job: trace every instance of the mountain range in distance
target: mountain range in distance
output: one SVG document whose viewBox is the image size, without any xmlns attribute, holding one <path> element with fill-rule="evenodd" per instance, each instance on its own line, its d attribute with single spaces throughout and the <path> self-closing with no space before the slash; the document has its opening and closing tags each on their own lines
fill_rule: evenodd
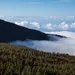
<svg viewBox="0 0 75 75">
<path fill-rule="evenodd" d="M 56 41 L 62 38 L 66 38 L 67 37 L 55 34 L 47 34 L 37 30 L 31 29 L 17 25 L 13 23 L 5 21 L 0 19 L 0 42 L 2 42 L 6 43 L 15 41 L 20 40 L 20 41 L 31 40 L 36 40 L 41 41 L 39 40 L 52 41 Z"/>
</svg>

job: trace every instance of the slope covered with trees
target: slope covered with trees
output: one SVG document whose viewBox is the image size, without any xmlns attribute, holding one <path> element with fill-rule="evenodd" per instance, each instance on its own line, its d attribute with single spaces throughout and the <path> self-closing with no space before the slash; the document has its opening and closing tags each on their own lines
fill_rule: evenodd
<svg viewBox="0 0 75 75">
<path fill-rule="evenodd" d="M 1 43 L 0 46 L 0 75 L 75 75 L 75 56 L 71 56 L 67 54 L 51 53 L 47 53 L 35 50 L 25 47 L 11 45 L 3 43 Z"/>
</svg>

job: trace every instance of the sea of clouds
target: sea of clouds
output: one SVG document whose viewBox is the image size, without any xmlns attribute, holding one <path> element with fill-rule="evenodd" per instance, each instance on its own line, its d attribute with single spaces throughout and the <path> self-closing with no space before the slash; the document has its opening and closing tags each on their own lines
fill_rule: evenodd
<svg viewBox="0 0 75 75">
<path fill-rule="evenodd" d="M 27 41 L 19 41 L 19 40 L 13 42 L 10 42 L 10 44 L 14 44 L 14 45 L 27 46 L 27 47 L 33 48 L 33 49 L 37 49 L 38 50 L 46 52 L 65 53 L 65 54 L 75 55 L 75 37 L 74 37 L 75 33 L 72 33 L 72 32 L 66 32 L 65 30 L 64 32 L 58 32 L 58 33 L 56 32 L 56 33 L 52 32 L 52 33 L 54 33 L 54 34 L 62 35 L 63 36 L 63 35 L 66 35 L 67 38 L 60 39 L 58 41 L 33 41 L 33 40 L 27 40 Z M 64 33 L 62 34 L 62 33 Z M 51 33 L 51 32 L 50 33 Z M 67 35 L 66 34 L 67 34 Z M 74 35 L 73 34 L 74 34 Z M 70 36 L 71 35 L 71 36 Z M 72 36 L 73 35 L 73 36 Z"/>
<path fill-rule="evenodd" d="M 11 44 L 25 46 L 35 49 L 46 52 L 55 52 L 68 54 L 73 55 L 75 55 L 75 17 L 73 16 L 68 16 L 64 18 L 64 17 L 51 16 L 49 17 L 28 17 L 24 16 L 26 17 L 1 17 L 1 19 L 3 19 L 7 21 L 9 21 L 21 26 L 33 29 L 39 30 L 44 32 L 48 34 L 56 34 L 64 36 L 68 37 L 67 38 L 61 39 L 57 41 L 36 41 L 38 40 L 34 41 L 32 40 L 22 41 L 19 40 L 12 42 L 9 43 Z"/>
<path fill-rule="evenodd" d="M 9 17 L 0 17 L 0 18 L 5 20 L 8 21 L 12 22 L 18 25 L 29 28 L 38 30 L 42 31 L 46 31 L 44 32 L 49 31 L 67 31 L 65 30 L 70 31 L 75 31 L 75 16 L 70 16 L 64 17 L 56 16 L 42 17 L 36 17 L 38 16 L 33 17 L 29 16 L 31 17 L 25 16 L 20 17 L 22 16 L 15 16 L 17 17 L 11 16 Z"/>
</svg>

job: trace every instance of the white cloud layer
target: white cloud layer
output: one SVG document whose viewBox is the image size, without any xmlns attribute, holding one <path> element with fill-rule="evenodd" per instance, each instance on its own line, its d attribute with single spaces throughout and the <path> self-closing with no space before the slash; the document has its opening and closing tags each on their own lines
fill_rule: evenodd
<svg viewBox="0 0 75 75">
<path fill-rule="evenodd" d="M 50 30 L 57 30 L 55 31 L 59 30 L 63 31 L 66 30 L 70 30 L 75 29 L 75 22 L 74 22 L 70 24 L 66 23 L 67 22 L 62 22 L 58 24 L 46 23 L 48 24 L 42 25 L 38 22 L 32 21 L 31 22 L 27 21 L 22 21 L 20 22 L 15 22 L 15 24 L 25 27 L 27 27 L 33 29 L 44 29 L 42 28 Z"/>
<path fill-rule="evenodd" d="M 45 28 L 51 30 L 57 30 L 55 31 L 60 30 L 62 31 L 63 29 L 63 31 L 66 30 L 71 30 L 75 28 L 75 22 L 70 24 L 69 24 L 65 22 L 60 22 L 62 23 L 55 25 L 57 24 L 52 24 L 50 23 L 45 25 Z"/>
<path fill-rule="evenodd" d="M 15 24 L 25 27 L 32 28 L 32 29 L 35 28 L 35 29 L 38 28 L 39 30 L 40 26 L 38 22 L 30 22 L 26 21 L 22 21 L 20 22 L 15 22 Z"/>
<path fill-rule="evenodd" d="M 37 28 L 40 28 L 40 26 L 38 22 L 30 22 L 31 25 Z"/>
<path fill-rule="evenodd" d="M 60 29 L 63 30 L 68 30 L 69 29 L 69 25 L 64 22 L 62 22 L 59 26 Z"/>
<path fill-rule="evenodd" d="M 61 39 L 58 41 L 36 41 L 30 40 L 32 41 L 28 40 L 30 41 L 18 41 L 12 42 L 9 44 L 22 45 L 20 46 L 25 46 L 39 50 L 46 52 L 50 52 L 63 53 L 73 55 L 75 55 L 75 33 L 69 32 L 51 32 L 55 34 L 64 35 L 68 37 L 69 38 Z"/>
<path fill-rule="evenodd" d="M 54 29 L 52 24 L 50 23 L 48 24 L 47 25 L 46 23 L 45 28 L 52 30 Z"/>
<path fill-rule="evenodd" d="M 47 34 L 56 34 L 68 37 L 68 38 L 75 39 L 75 32 L 65 31 L 61 31 L 59 32 L 44 32 Z"/>
<path fill-rule="evenodd" d="M 28 24 L 28 21 L 23 21 L 19 22 L 15 22 L 15 24 L 22 26 L 26 26 L 24 25 Z"/>
</svg>

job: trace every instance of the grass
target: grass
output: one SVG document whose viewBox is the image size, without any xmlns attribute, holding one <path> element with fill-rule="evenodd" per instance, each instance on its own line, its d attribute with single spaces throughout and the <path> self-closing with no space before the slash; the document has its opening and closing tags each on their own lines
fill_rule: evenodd
<svg viewBox="0 0 75 75">
<path fill-rule="evenodd" d="M 75 75 L 75 56 L 71 56 L 67 54 L 51 53 L 47 53 L 40 51 L 32 49 L 27 47 L 17 46 L 12 45 L 3 43 L 0 43 L 0 75 Z"/>
</svg>

